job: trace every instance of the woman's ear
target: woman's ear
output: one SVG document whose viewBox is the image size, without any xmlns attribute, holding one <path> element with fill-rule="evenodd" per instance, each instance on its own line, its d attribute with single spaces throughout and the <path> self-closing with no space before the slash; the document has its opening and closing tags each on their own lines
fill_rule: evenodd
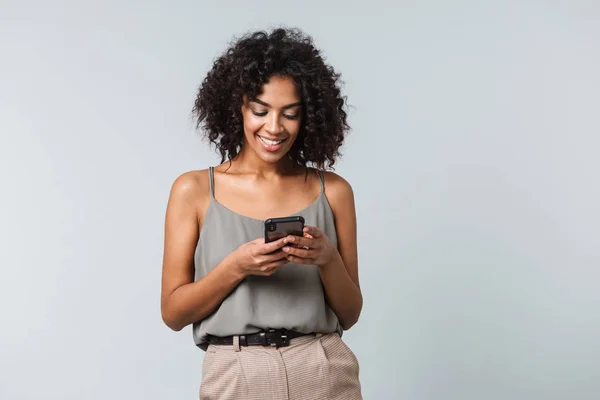
<svg viewBox="0 0 600 400">
<path fill-rule="evenodd" d="M 247 95 L 244 95 L 242 99 L 241 110 L 242 113 L 245 113 L 247 110 L 247 103 L 248 99 Z"/>
</svg>

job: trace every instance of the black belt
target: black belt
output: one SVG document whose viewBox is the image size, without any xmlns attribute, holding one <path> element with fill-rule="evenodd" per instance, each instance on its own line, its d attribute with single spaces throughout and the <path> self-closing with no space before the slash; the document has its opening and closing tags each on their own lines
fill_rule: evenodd
<svg viewBox="0 0 600 400">
<path fill-rule="evenodd" d="M 251 346 L 255 345 L 266 346 L 289 346 L 289 340 L 303 336 L 309 335 L 310 334 L 287 330 L 272 330 L 264 331 L 248 335 L 239 335 L 239 342 L 240 346 Z M 233 336 L 221 337 L 210 335 L 209 334 L 207 340 L 209 344 L 218 345 L 233 345 Z"/>
</svg>

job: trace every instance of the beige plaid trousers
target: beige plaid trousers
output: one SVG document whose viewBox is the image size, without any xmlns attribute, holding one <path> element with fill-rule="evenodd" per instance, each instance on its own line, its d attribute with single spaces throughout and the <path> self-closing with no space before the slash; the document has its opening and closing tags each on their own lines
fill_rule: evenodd
<svg viewBox="0 0 600 400">
<path fill-rule="evenodd" d="M 210 345 L 206 352 L 202 368 L 202 377 L 200 391 L 200 400 L 226 400 L 230 399 L 243 400 L 321 400 L 347 400 L 362 399 L 359 377 L 359 364 L 354 354 L 342 340 L 337 333 L 304 336 L 290 340 L 290 346 L 274 347 L 253 346 L 239 347 L 239 339 L 235 336 L 233 345 Z"/>
</svg>

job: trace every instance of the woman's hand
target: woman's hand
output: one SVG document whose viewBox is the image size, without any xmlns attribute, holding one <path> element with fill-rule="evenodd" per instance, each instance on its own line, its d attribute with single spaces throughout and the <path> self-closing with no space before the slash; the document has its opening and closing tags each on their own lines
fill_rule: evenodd
<svg viewBox="0 0 600 400">
<path fill-rule="evenodd" d="M 319 266 L 323 266 L 331 262 L 337 250 L 325 233 L 313 226 L 306 226 L 303 231 L 304 235 L 303 237 L 289 235 L 283 239 L 286 244 L 291 244 L 294 246 L 286 246 L 282 249 L 284 253 L 287 253 L 287 260 L 300 264 L 311 264 Z"/>
<path fill-rule="evenodd" d="M 284 238 L 266 244 L 264 238 L 260 238 L 244 244 L 230 254 L 234 266 L 239 269 L 240 273 L 245 277 L 251 275 L 270 276 L 280 267 L 290 262 L 286 257 L 288 255 L 280 249 L 285 245 Z"/>
</svg>

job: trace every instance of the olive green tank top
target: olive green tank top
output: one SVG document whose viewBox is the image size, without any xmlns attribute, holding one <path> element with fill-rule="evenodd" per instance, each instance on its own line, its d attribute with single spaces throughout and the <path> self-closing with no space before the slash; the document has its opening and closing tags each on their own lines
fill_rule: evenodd
<svg viewBox="0 0 600 400">
<path fill-rule="evenodd" d="M 327 303 L 317 266 L 289 263 L 279 268 L 272 276 L 248 276 L 228 295 L 217 309 L 205 318 L 193 324 L 193 335 L 195 343 L 204 351 L 208 347 L 206 335 L 224 336 L 250 334 L 269 329 L 287 329 L 307 333 L 317 333 L 342 332 L 338 319 Z M 195 281 L 204 276 L 240 245 L 264 236 L 264 221 L 239 214 L 230 210 L 218 202 L 214 196 L 214 170 L 211 166 L 209 172 L 211 200 L 205 215 L 194 258 L 195 264 Z M 336 247 L 337 239 L 333 213 L 324 193 L 324 180 L 322 172 L 318 171 L 321 184 L 320 194 L 309 206 L 293 214 L 304 217 L 306 225 L 312 225 L 323 231 Z"/>
</svg>

